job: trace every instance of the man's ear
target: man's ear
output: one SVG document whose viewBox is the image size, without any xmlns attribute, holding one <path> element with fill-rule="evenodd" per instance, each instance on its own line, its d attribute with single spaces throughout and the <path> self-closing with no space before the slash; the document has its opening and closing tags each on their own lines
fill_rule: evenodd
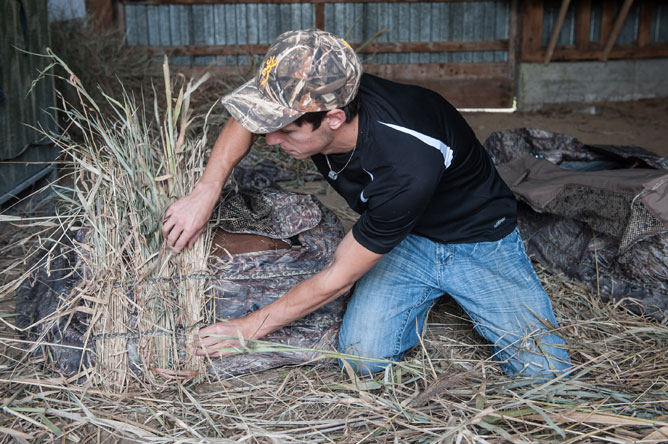
<svg viewBox="0 0 668 444">
<path fill-rule="evenodd" d="M 330 129 L 333 130 L 339 129 L 346 121 L 346 117 L 345 112 L 341 109 L 335 109 L 327 112 L 325 119 Z"/>
</svg>

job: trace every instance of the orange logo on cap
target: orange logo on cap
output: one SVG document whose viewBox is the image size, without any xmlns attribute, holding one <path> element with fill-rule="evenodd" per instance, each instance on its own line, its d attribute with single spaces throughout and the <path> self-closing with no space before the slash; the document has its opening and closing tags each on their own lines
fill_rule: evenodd
<svg viewBox="0 0 668 444">
<path fill-rule="evenodd" d="M 262 78 L 262 80 L 260 84 L 263 85 L 268 81 L 268 78 L 270 74 L 273 69 L 278 63 L 275 56 L 271 56 L 266 62 L 265 65 L 260 74 Z"/>
<path fill-rule="evenodd" d="M 351 49 L 354 49 L 351 46 L 346 40 L 342 39 L 341 40 L 345 45 Z"/>
</svg>

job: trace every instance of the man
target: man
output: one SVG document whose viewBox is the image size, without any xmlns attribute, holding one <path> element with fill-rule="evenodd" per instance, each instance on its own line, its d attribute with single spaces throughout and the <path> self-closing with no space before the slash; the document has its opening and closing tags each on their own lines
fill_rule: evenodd
<svg viewBox="0 0 668 444">
<path fill-rule="evenodd" d="M 199 354 L 219 354 L 218 349 L 237 345 L 235 341 L 220 336 L 259 338 L 308 314 L 354 287 L 339 335 L 339 351 L 360 356 L 398 361 L 418 341 L 429 309 L 442 294 L 449 293 L 469 314 L 478 332 L 493 345 L 494 355 L 507 373 L 551 377 L 571 366 L 563 341 L 546 327 L 556 325 L 550 302 L 527 258 L 516 225 L 516 204 L 512 194 L 499 177 L 489 157 L 459 113 L 436 93 L 419 87 L 402 85 L 364 74 L 357 55 L 343 39 L 322 31 L 291 31 L 278 37 L 268 52 L 257 77 L 222 99 L 231 116 L 217 140 L 204 174 L 192 193 L 169 206 L 162 229 L 169 247 L 177 251 L 192 244 L 203 231 L 230 171 L 248 152 L 257 135 L 264 134 L 268 145 L 279 145 L 288 155 L 300 159 L 311 157 L 324 177 L 361 217 L 339 245 L 332 260 L 322 271 L 298 284 L 278 300 L 245 317 L 215 324 L 200 330 Z M 350 362 L 361 374 L 383 370 L 387 364 L 362 359 Z"/>
</svg>

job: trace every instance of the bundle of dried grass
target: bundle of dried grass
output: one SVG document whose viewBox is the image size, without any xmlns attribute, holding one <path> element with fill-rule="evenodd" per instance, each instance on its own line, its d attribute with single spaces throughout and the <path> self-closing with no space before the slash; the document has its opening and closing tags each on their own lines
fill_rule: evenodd
<svg viewBox="0 0 668 444">
<path fill-rule="evenodd" d="M 160 116 L 156 99 L 153 104 L 155 122 L 144 115 L 145 103 L 138 106 L 127 92 L 119 101 L 101 92 L 113 114 L 105 115 L 75 75 L 61 59 L 51 53 L 52 64 L 67 72 L 66 80 L 73 87 L 80 102 L 73 107 L 63 99 L 61 112 L 70 126 L 75 128 L 80 139 L 69 138 L 66 131 L 57 141 L 74 162 L 73 187 L 60 189 L 59 194 L 68 204 L 62 208 L 58 218 L 68 221 L 68 229 L 83 230 L 82 242 L 74 242 L 84 279 L 67 301 L 66 307 L 91 314 L 90 329 L 84 338 L 96 348 L 95 367 L 87 370 L 94 382 L 117 390 L 136 377 L 151 384 L 158 384 L 166 378 L 192 378 L 202 370 L 202 361 L 193 354 L 191 331 L 201 319 L 203 307 L 204 280 L 185 278 L 206 271 L 210 240 L 208 233 L 200 237 L 194 247 L 177 256 L 165 250 L 160 230 L 163 212 L 169 202 L 186 194 L 195 184 L 204 169 L 206 136 L 195 139 L 188 136 L 189 127 L 195 118 L 190 108 L 190 99 L 193 93 L 209 76 L 204 76 L 194 83 L 181 80 L 177 95 L 173 93 L 174 84 L 166 58 L 163 67 L 166 111 Z"/>
</svg>

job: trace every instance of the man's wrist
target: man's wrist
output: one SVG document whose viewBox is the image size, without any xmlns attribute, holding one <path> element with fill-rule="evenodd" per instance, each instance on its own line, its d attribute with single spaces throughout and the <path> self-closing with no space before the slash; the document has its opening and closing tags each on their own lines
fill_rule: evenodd
<svg viewBox="0 0 668 444">
<path fill-rule="evenodd" d="M 212 193 L 218 196 L 222 190 L 223 186 L 223 182 L 215 180 L 213 181 L 204 180 L 200 180 L 196 185 L 193 191 L 201 192 L 208 193 L 206 194 Z"/>
</svg>

